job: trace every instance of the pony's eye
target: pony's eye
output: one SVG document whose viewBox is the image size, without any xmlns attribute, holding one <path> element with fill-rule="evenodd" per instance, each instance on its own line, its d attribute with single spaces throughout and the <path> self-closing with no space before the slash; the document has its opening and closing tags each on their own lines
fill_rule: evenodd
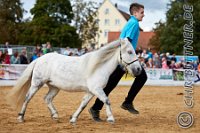
<svg viewBox="0 0 200 133">
<path fill-rule="evenodd" d="M 132 54 L 134 53 L 130 50 L 129 49 L 128 54 Z"/>
</svg>

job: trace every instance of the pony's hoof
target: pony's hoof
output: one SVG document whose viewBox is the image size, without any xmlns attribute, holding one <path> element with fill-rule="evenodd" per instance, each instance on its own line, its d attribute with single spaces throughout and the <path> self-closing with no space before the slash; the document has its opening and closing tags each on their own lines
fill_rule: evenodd
<svg viewBox="0 0 200 133">
<path fill-rule="evenodd" d="M 24 121 L 24 119 L 22 118 L 17 118 L 17 120 L 19 123 L 23 123 Z"/>
<path fill-rule="evenodd" d="M 71 117 L 70 122 L 72 125 L 76 125 L 76 118 L 73 118 L 71 115 L 70 119 Z"/>
<path fill-rule="evenodd" d="M 58 121 L 59 117 L 58 118 L 58 114 L 54 114 L 52 117 L 52 118 L 54 121 Z"/>
<path fill-rule="evenodd" d="M 107 119 L 107 123 L 108 122 L 112 124 L 116 123 L 115 122 L 115 120 L 113 119 Z"/>
<path fill-rule="evenodd" d="M 71 123 L 69 124 L 76 125 L 76 121 L 75 121 L 71 119 L 70 122 Z"/>
</svg>

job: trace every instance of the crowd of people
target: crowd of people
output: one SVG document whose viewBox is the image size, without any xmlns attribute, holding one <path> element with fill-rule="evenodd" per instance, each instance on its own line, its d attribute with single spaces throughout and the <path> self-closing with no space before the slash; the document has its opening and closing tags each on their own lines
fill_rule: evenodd
<svg viewBox="0 0 200 133">
<path fill-rule="evenodd" d="M 36 46 L 33 52 L 33 56 L 32 54 L 31 58 L 28 58 L 27 54 L 27 50 L 26 48 L 22 48 L 22 50 L 20 52 L 16 51 L 13 53 L 12 49 L 9 45 L 8 41 L 7 43 L 6 41 L 5 45 L 2 50 L 0 48 L 0 64 L 28 64 L 34 60 L 47 53 L 53 52 L 53 50 L 52 50 L 50 42 L 48 42 L 42 46 L 41 47 L 38 43 Z M 9 51 L 10 50 L 12 51 L 10 54 Z"/>
<path fill-rule="evenodd" d="M 140 48 L 136 50 L 136 53 L 140 61 L 142 66 L 145 68 L 153 68 L 172 69 L 184 69 L 185 64 L 186 66 L 184 59 L 178 61 L 175 54 L 170 55 L 170 53 L 164 53 L 154 52 L 154 53 L 149 49 L 142 49 Z M 23 48 L 19 54 L 19 52 L 15 52 L 11 55 L 10 56 L 7 49 L 11 48 L 8 42 L 6 42 L 4 48 L 4 53 L 1 49 L 0 52 L 0 64 L 28 64 L 32 61 L 38 58 L 43 55 L 48 53 L 53 52 L 52 46 L 51 46 L 50 42 L 48 42 L 45 44 L 40 45 L 38 44 L 36 45 L 32 56 L 28 60 L 26 48 Z M 88 52 L 93 51 L 93 49 L 82 48 L 84 49 L 66 47 L 62 53 L 60 54 L 63 54 L 67 56 L 80 56 Z M 200 65 L 199 61 L 195 61 L 191 62 L 191 64 L 196 71 L 197 69 L 200 73 Z"/>
<path fill-rule="evenodd" d="M 154 53 L 149 49 L 150 50 L 142 49 L 138 49 L 137 48 L 136 53 L 140 61 L 142 66 L 145 68 L 154 68 L 171 69 L 184 69 L 186 65 L 185 59 L 183 58 L 178 60 L 175 53 L 172 54 L 172 56 L 169 52 L 165 53 L 154 52 Z M 198 60 L 195 60 L 189 63 L 193 66 L 193 67 L 195 70 L 199 70 L 200 73 L 200 65 Z"/>
</svg>

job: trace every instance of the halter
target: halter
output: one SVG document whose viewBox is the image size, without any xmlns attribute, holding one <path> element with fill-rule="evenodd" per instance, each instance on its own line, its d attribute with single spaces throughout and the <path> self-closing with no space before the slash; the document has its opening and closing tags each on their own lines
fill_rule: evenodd
<svg viewBox="0 0 200 133">
<path fill-rule="evenodd" d="M 125 63 L 125 70 L 126 74 L 125 79 L 127 77 L 128 71 L 127 66 L 130 65 L 135 62 L 139 60 L 138 59 L 134 60 L 133 61 L 128 63 L 122 59 L 121 46 L 121 42 L 120 44 L 120 58 L 121 62 Z"/>
</svg>

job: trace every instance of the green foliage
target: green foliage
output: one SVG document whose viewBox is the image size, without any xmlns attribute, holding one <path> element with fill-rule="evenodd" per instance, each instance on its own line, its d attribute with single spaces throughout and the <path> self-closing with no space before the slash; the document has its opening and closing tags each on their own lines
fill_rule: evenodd
<svg viewBox="0 0 200 133">
<path fill-rule="evenodd" d="M 93 44 L 91 43 L 96 43 L 96 36 L 98 32 L 98 23 L 96 19 L 97 15 L 98 4 L 96 2 L 88 1 L 90 2 L 85 2 L 82 0 L 72 0 L 73 6 L 74 17 L 75 27 L 77 28 L 77 32 L 79 35 L 79 36 L 83 43 L 88 43 Z"/>
<path fill-rule="evenodd" d="M 80 47 L 81 43 L 81 42 L 78 36 L 74 27 L 70 26 L 70 23 L 73 17 L 73 14 L 71 5 L 70 1 L 66 0 L 58 0 L 60 1 L 54 0 L 47 0 L 49 1 L 43 0 L 37 0 L 34 8 L 31 9 L 31 14 L 32 12 L 33 17 L 32 21 L 24 23 L 24 26 L 22 30 L 21 40 L 23 40 L 19 43 L 25 44 L 29 44 L 33 45 L 32 43 L 36 44 L 38 43 L 40 44 L 45 43 L 49 40 L 53 46 L 60 47 L 67 47 L 65 46 L 74 47 Z"/>
<path fill-rule="evenodd" d="M 155 32 L 155 36 L 151 39 L 150 44 L 152 46 L 156 48 L 154 49 L 164 52 L 170 52 L 171 54 L 174 53 L 182 55 L 183 53 L 183 48 L 184 44 L 183 39 L 184 41 L 183 32 L 184 32 L 183 29 L 184 25 L 189 23 L 188 21 L 184 20 L 183 15 L 184 14 L 183 5 L 187 3 L 184 3 L 184 0 L 178 0 L 176 1 L 171 1 L 169 10 L 167 11 L 166 15 L 167 21 L 164 23 L 159 22 L 154 30 Z M 193 28 L 192 26 L 193 32 L 193 42 L 192 47 L 193 45 L 193 51 L 195 55 L 200 55 L 200 44 L 199 40 L 200 34 L 200 13 L 199 15 L 200 9 L 200 4 L 198 1 L 194 0 L 191 0 L 186 4 L 193 5 L 193 13 L 192 11 L 193 17 Z"/>
<path fill-rule="evenodd" d="M 22 7 L 22 3 L 21 5 L 20 0 L 0 0 L 0 34 L 0 43 L 6 43 L 4 42 L 8 41 L 13 44 L 16 43 L 18 43 L 19 25 L 21 23 L 23 16 L 24 9 Z"/>
</svg>

